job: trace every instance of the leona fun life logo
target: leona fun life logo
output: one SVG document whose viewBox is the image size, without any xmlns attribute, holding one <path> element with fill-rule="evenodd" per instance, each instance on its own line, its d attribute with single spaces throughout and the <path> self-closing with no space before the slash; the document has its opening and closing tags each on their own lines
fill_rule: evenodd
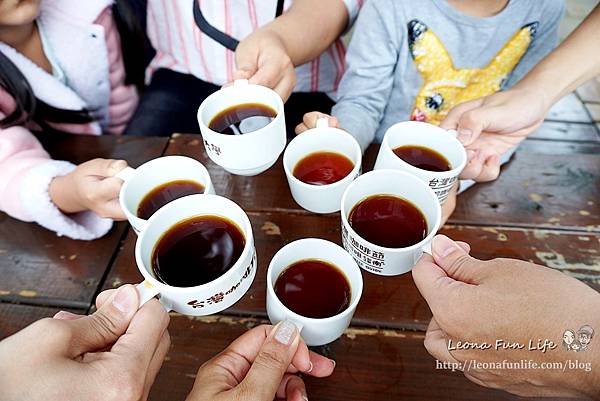
<svg viewBox="0 0 600 401">
<path fill-rule="evenodd" d="M 589 325 L 583 325 L 575 332 L 574 330 L 568 329 L 563 333 L 563 347 L 568 351 L 578 352 L 582 352 L 586 351 L 592 339 L 594 334 L 594 329 Z"/>
</svg>

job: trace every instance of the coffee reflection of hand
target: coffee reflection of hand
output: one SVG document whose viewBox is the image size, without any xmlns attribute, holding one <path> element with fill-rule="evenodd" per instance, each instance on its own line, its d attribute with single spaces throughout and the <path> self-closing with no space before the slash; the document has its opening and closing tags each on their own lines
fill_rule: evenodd
<svg viewBox="0 0 600 401">
<path fill-rule="evenodd" d="M 305 383 L 294 373 L 301 372 L 316 377 L 330 376 L 335 366 L 335 362 L 310 351 L 300 338 L 295 325 L 289 321 L 284 321 L 275 326 L 263 325 L 252 329 L 238 338 L 222 352 L 200 367 L 192 390 L 186 401 L 240 401 L 244 400 L 263 401 L 271 401 L 276 398 L 291 401 L 300 401 L 307 400 Z"/>
<path fill-rule="evenodd" d="M 600 392 L 599 372 L 596 368 L 600 359 L 600 347 L 592 341 L 585 352 L 573 353 L 561 345 L 565 329 L 586 325 L 600 328 L 600 295 L 584 284 L 557 271 L 530 263 L 511 259 L 477 260 L 468 254 L 468 244 L 457 243 L 439 234 L 433 241 L 433 257 L 424 254 L 412 271 L 415 283 L 431 308 L 433 316 L 425 337 L 425 347 L 439 362 L 463 370 L 466 377 L 476 383 L 487 387 L 503 389 L 512 393 L 529 396 L 565 396 L 588 395 L 597 396 Z M 458 341 L 479 345 L 489 345 L 488 349 L 458 346 Z M 537 363 L 537 367 L 518 367 L 522 360 Z M 578 367 L 560 365 L 578 360 Z M 519 343 L 523 348 L 512 348 Z M 552 363 L 542 367 L 541 363 Z M 479 362 L 475 367 L 473 361 Z"/>
</svg>

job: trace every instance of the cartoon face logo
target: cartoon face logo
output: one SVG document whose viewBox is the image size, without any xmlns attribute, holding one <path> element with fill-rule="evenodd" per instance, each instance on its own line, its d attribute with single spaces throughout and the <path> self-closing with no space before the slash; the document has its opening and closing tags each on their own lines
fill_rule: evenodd
<svg viewBox="0 0 600 401">
<path fill-rule="evenodd" d="M 575 342 L 575 333 L 571 330 L 566 330 L 563 335 L 563 346 L 565 350 L 570 351 L 573 343 Z"/>
<path fill-rule="evenodd" d="M 533 22 L 525 25 L 519 30 L 512 37 L 484 68 L 456 68 L 447 50 L 440 39 L 426 24 L 414 18 L 407 26 L 409 49 L 417 70 L 423 79 L 423 84 L 416 97 L 411 119 L 417 121 L 423 121 L 438 124 L 444 119 L 451 108 L 461 103 L 492 94 L 500 90 L 508 77 L 526 52 L 534 39 L 539 23 Z"/>
<path fill-rule="evenodd" d="M 594 329 L 589 325 L 584 325 L 576 332 L 569 329 L 563 333 L 563 345 L 564 349 L 568 351 L 581 352 L 585 351 L 588 347 L 592 339 L 594 334 Z"/>
</svg>

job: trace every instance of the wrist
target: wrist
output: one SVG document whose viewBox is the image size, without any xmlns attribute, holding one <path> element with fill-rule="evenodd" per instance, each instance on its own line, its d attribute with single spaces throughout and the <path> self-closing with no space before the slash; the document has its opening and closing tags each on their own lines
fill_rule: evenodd
<svg viewBox="0 0 600 401">
<path fill-rule="evenodd" d="M 66 174 L 68 175 L 54 177 L 50 183 L 48 189 L 48 193 L 51 200 L 62 212 L 67 214 L 80 212 L 86 210 L 78 201 L 75 193 L 75 189 L 72 183 L 71 174 Z"/>
</svg>

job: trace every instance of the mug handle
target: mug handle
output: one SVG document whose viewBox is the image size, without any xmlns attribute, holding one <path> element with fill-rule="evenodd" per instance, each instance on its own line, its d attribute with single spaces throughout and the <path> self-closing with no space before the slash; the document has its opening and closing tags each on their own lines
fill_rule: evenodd
<svg viewBox="0 0 600 401">
<path fill-rule="evenodd" d="M 458 136 L 458 131 L 454 129 L 449 129 L 447 130 L 446 131 L 446 132 L 453 136 L 455 138 L 459 137 Z"/>
<path fill-rule="evenodd" d="M 316 122 L 315 128 L 327 128 L 329 127 L 328 122 L 328 118 L 326 117 L 320 117 L 322 118 L 318 118 Z"/>
<path fill-rule="evenodd" d="M 433 256 L 432 253 L 432 243 L 430 240 L 428 243 L 423 245 L 421 248 L 422 252 L 427 254 L 431 256 Z"/>
<path fill-rule="evenodd" d="M 233 85 L 234 87 L 239 86 L 247 86 L 249 83 L 248 79 L 238 79 L 234 81 Z"/>
<path fill-rule="evenodd" d="M 115 176 L 116 177 L 122 179 L 123 181 L 127 181 L 128 180 L 133 176 L 136 171 L 134 168 L 128 166 L 124 169 L 118 172 Z"/>
<path fill-rule="evenodd" d="M 153 285 L 147 280 L 146 280 L 136 285 L 136 290 L 138 291 L 139 299 L 139 306 L 140 308 L 147 302 L 159 294 L 158 288 Z"/>
</svg>

